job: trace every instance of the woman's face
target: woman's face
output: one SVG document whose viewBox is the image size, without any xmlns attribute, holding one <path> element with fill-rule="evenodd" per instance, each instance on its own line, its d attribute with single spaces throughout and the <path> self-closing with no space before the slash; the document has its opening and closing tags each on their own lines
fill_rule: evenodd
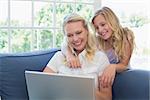
<svg viewBox="0 0 150 100">
<path fill-rule="evenodd" d="M 112 34 L 112 30 L 109 26 L 105 19 L 102 15 L 97 15 L 99 16 L 96 16 L 93 22 L 95 28 L 98 34 L 102 39 L 106 40 L 110 39 L 110 38 Z"/>
<path fill-rule="evenodd" d="M 83 25 L 82 21 L 79 21 L 75 22 L 71 22 L 66 24 L 64 28 L 65 30 L 65 32 L 67 36 L 69 44 L 75 49 L 77 49 L 75 50 L 79 53 L 83 51 L 86 45 L 88 37 L 87 38 L 88 34 L 87 36 L 87 31 L 83 26 Z"/>
</svg>

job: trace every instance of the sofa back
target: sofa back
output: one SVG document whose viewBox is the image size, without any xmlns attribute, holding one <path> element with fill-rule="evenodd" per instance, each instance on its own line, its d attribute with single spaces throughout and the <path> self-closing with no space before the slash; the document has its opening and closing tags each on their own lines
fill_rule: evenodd
<svg viewBox="0 0 150 100">
<path fill-rule="evenodd" d="M 51 50 L 39 51 L 27 53 L 11 54 L 0 54 L 0 95 L 2 100 L 28 100 L 27 87 L 26 88 L 25 76 L 24 74 L 25 70 L 31 70 L 38 71 L 42 71 L 47 64 L 48 62 L 51 58 L 59 49 L 49 49 Z"/>
</svg>

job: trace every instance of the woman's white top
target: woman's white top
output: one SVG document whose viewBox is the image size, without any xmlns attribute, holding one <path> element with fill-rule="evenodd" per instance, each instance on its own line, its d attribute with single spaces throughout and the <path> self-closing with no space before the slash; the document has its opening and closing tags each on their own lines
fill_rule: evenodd
<svg viewBox="0 0 150 100">
<path fill-rule="evenodd" d="M 86 50 L 84 50 L 78 55 L 79 57 L 79 59 L 82 66 L 80 67 L 82 68 L 71 68 L 66 65 L 66 59 L 62 52 L 60 51 L 57 52 L 48 63 L 47 66 L 48 67 L 54 71 L 58 73 L 65 74 L 71 74 L 86 75 L 94 75 L 96 79 L 96 87 L 97 85 L 97 77 L 102 74 L 103 70 L 109 65 L 109 61 L 107 57 L 104 53 L 100 51 L 96 51 L 94 56 L 93 59 L 94 60 L 89 61 L 86 57 Z"/>
</svg>

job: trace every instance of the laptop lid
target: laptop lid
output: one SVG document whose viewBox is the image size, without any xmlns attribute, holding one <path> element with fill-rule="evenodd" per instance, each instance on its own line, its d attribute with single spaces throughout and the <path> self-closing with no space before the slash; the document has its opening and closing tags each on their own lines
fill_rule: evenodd
<svg viewBox="0 0 150 100">
<path fill-rule="evenodd" d="M 72 75 L 68 75 L 53 73 L 50 74 L 41 72 L 29 71 L 25 71 L 25 74 L 27 86 L 29 98 L 29 100 L 95 100 L 95 83 L 94 76 Z"/>
</svg>

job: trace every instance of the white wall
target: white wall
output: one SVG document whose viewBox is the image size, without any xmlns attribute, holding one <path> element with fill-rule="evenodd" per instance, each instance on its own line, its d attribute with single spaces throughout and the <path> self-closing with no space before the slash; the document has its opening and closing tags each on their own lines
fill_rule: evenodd
<svg viewBox="0 0 150 100">
<path fill-rule="evenodd" d="M 95 11 L 101 7 L 101 0 L 96 0 L 94 1 L 95 5 L 94 9 Z"/>
</svg>

